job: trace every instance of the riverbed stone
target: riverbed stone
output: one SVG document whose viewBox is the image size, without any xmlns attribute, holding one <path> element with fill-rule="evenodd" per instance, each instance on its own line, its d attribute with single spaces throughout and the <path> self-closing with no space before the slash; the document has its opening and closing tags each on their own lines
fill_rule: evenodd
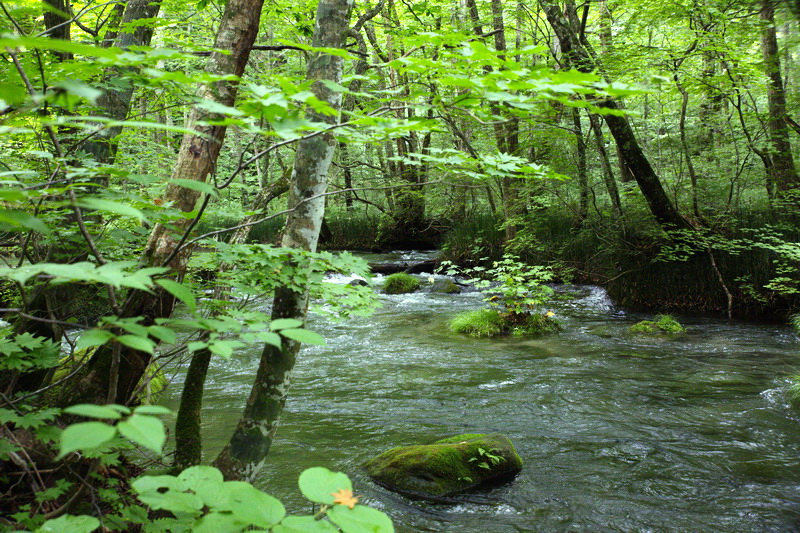
<svg viewBox="0 0 800 533">
<path fill-rule="evenodd" d="M 463 291 L 458 285 L 451 280 L 447 279 L 439 279 L 434 281 L 433 285 L 431 287 L 431 292 L 437 293 L 452 294 L 459 294 Z"/>
<path fill-rule="evenodd" d="M 513 478 L 522 469 L 522 461 L 513 444 L 507 436 L 497 433 L 487 434 L 463 434 L 439 440 L 431 444 L 396 447 L 380 454 L 365 464 L 368 474 L 379 484 L 391 490 L 420 498 L 439 499 L 476 487 Z"/>
</svg>

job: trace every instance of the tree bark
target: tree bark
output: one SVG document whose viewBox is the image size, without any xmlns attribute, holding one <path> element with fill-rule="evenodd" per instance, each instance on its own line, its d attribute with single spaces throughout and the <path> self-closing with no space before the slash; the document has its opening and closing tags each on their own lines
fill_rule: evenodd
<svg viewBox="0 0 800 533">
<path fill-rule="evenodd" d="M 44 0 L 44 11 L 43 18 L 47 34 L 50 38 L 71 41 L 70 10 L 66 0 Z M 56 51 L 54 55 L 61 61 L 69 60 L 73 58 L 72 53 Z"/>
<path fill-rule="evenodd" d="M 800 179 L 795 169 L 786 120 L 787 113 L 785 91 L 781 74 L 781 65 L 774 18 L 774 9 L 773 0 L 762 0 L 761 5 L 760 17 L 763 22 L 761 44 L 767 78 L 768 116 L 767 124 L 769 132 L 771 147 L 769 151 L 772 164 L 769 170 L 772 175 L 772 180 L 775 185 L 777 195 L 781 196 L 789 190 L 800 188 Z"/>
<path fill-rule="evenodd" d="M 280 416 L 286 400 L 293 370 L 300 344 L 284 338 L 282 350 L 269 345 L 265 346 L 252 390 L 243 414 L 229 442 L 214 462 L 227 479 L 253 480 L 262 467 L 272 444 Z M 315 251 L 324 214 L 324 192 L 327 186 L 327 172 L 332 159 L 336 143 L 333 132 L 302 140 L 298 147 L 290 187 L 289 206 L 292 210 L 288 216 L 282 246 Z M 342 48 L 354 0 L 319 0 L 313 42 L 314 47 Z M 314 94 L 334 109 L 339 110 L 341 105 L 341 94 L 326 87 L 321 80 L 341 81 L 342 72 L 342 58 L 321 53 L 313 53 L 310 58 L 306 76 L 316 82 L 311 86 Z M 286 287 L 275 291 L 272 318 L 293 318 L 305 321 L 308 303 L 308 289 L 297 291 Z M 308 111 L 311 121 L 334 124 L 336 117 Z"/>
<path fill-rule="evenodd" d="M 229 0 L 222 15 L 214 46 L 214 50 L 223 50 L 230 53 L 211 52 L 205 71 L 215 75 L 232 75 L 241 78 L 257 34 L 260 14 L 263 0 Z M 170 180 L 185 179 L 203 182 L 214 167 L 224 139 L 226 126 L 207 124 L 214 115 L 199 107 L 193 107 L 190 116 L 189 125 L 196 133 L 184 135 L 177 159 Z M 190 253 L 188 249 L 178 253 L 174 253 L 184 231 L 192 221 L 184 218 L 174 221 L 170 227 L 158 224 L 153 228 L 140 262 L 141 267 L 168 266 L 177 280 L 182 280 Z M 107 345 L 98 349 L 90 362 L 88 372 L 63 400 L 65 404 L 87 401 L 104 403 L 109 390 L 114 388 L 112 347 Z M 122 308 L 122 317 L 143 316 L 142 325 L 152 325 L 156 319 L 170 316 L 174 306 L 174 297 L 160 288 L 151 293 L 133 291 Z M 127 403 L 151 360 L 150 354 L 122 346 L 115 402 L 123 404 Z M 198 191 L 169 183 L 163 199 L 185 213 L 194 210 L 200 195 Z M 230 106 L 234 104 L 238 86 L 235 82 L 225 81 L 201 87 L 199 97 Z"/>
</svg>

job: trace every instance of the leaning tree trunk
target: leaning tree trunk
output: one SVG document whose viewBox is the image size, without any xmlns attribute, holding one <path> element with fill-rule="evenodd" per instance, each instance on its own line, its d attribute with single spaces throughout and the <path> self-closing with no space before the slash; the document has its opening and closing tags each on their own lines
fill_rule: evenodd
<svg viewBox="0 0 800 533">
<path fill-rule="evenodd" d="M 286 399 L 292 372 L 300 344 L 285 338 L 282 350 L 267 344 L 263 352 L 255 381 L 242 416 L 229 442 L 214 462 L 227 479 L 253 480 L 263 465 L 269 452 Z M 290 189 L 289 205 L 292 210 L 288 217 L 282 246 L 315 251 L 324 214 L 324 193 L 327 186 L 327 172 L 332 159 L 336 143 L 333 133 L 329 131 L 321 135 L 302 140 L 298 145 Z M 348 29 L 348 23 L 354 0 L 319 0 L 313 42 L 313 47 L 342 48 Z M 338 111 L 341 105 L 341 93 L 332 90 L 322 82 L 329 80 L 339 83 L 342 75 L 342 58 L 317 52 L 311 55 L 307 70 L 307 77 L 315 81 L 311 89 L 317 97 Z M 308 289 L 297 291 L 287 287 L 275 290 L 272 318 L 293 318 L 305 321 L 308 303 Z M 308 111 L 309 118 L 314 121 L 330 124 L 335 123 L 337 117 Z"/>
<path fill-rule="evenodd" d="M 106 345 L 97 350 L 89 364 L 88 372 L 63 400 L 67 403 L 82 401 L 104 402 L 107 398 L 118 403 L 127 403 L 151 360 L 150 354 L 121 346 L 118 358 L 112 346 Z M 229 53 L 213 52 L 208 61 L 206 71 L 214 75 L 232 75 L 241 78 L 258 31 L 259 17 L 263 0 L 228 0 L 221 20 L 213 49 Z M 203 182 L 214 167 L 224 139 L 226 126 L 207 124 L 216 116 L 199 107 L 193 107 L 188 124 L 196 133 L 184 135 L 176 163 L 170 180 L 185 179 Z M 169 227 L 159 224 L 153 228 L 140 263 L 141 267 L 170 266 L 175 279 L 181 280 L 186 269 L 190 250 L 175 253 L 182 234 L 190 224 L 190 219 L 178 219 Z M 151 293 L 133 291 L 122 308 L 122 317 L 143 316 L 142 325 L 152 325 L 157 318 L 168 317 L 174 308 L 174 297 L 160 288 Z M 204 86 L 199 91 L 199 97 L 229 106 L 234 104 L 238 86 L 235 82 L 224 81 Z M 163 199 L 185 213 L 195 209 L 200 192 L 169 183 Z M 117 393 L 110 398 L 109 390 Z"/>
<path fill-rule="evenodd" d="M 689 226 L 685 219 L 681 216 L 665 192 L 659 178 L 641 148 L 627 118 L 616 114 L 606 114 L 602 116 L 615 140 L 621 156 L 626 166 L 631 172 L 648 204 L 651 212 L 660 224 L 677 228 L 685 228 Z M 540 5 L 544 11 L 550 24 L 559 40 L 567 62 L 579 71 L 590 72 L 598 68 L 597 62 L 584 43 L 581 43 L 575 30 L 563 14 L 555 0 L 539 0 Z M 621 106 L 615 101 L 607 99 L 595 102 L 598 106 L 614 111 L 619 111 Z"/>
</svg>

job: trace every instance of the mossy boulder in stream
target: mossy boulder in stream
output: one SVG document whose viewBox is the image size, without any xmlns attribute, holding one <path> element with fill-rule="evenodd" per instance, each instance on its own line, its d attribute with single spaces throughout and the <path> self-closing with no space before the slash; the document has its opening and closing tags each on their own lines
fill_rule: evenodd
<svg viewBox="0 0 800 533">
<path fill-rule="evenodd" d="M 397 447 L 384 452 L 366 463 L 367 472 L 376 482 L 394 491 L 421 498 L 438 499 L 481 485 L 513 478 L 522 468 L 522 461 L 509 438 L 501 434 L 463 434 L 439 440 L 431 444 Z"/>
<path fill-rule="evenodd" d="M 670 315 L 658 315 L 654 321 L 643 320 L 629 327 L 628 332 L 636 334 L 657 334 L 661 333 L 676 334 L 685 333 L 686 331 L 682 325 Z"/>
<path fill-rule="evenodd" d="M 383 286 L 383 291 L 388 294 L 402 294 L 416 291 L 420 285 L 420 280 L 406 273 L 398 273 L 387 276 Z"/>
<path fill-rule="evenodd" d="M 450 294 L 459 294 L 463 291 L 457 284 L 452 281 L 448 279 L 440 279 L 434 281 L 431 288 L 431 292 L 437 293 Z"/>
</svg>

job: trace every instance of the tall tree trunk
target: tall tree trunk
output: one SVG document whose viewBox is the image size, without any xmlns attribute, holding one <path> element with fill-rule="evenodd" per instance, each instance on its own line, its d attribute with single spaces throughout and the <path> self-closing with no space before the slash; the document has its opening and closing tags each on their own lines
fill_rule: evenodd
<svg viewBox="0 0 800 533">
<path fill-rule="evenodd" d="M 761 6 L 760 17 L 763 22 L 761 44 L 766 74 L 768 79 L 767 90 L 769 115 L 767 123 L 772 146 L 770 150 L 772 180 L 776 187 L 778 196 L 790 190 L 800 188 L 800 179 L 796 173 L 790 144 L 788 126 L 785 119 L 787 115 L 785 92 L 781 75 L 781 65 L 774 18 L 774 7 L 773 0 L 761 0 Z"/>
<path fill-rule="evenodd" d="M 252 390 L 243 414 L 230 440 L 214 463 L 228 479 L 253 480 L 263 465 L 269 452 L 286 399 L 293 369 L 299 348 L 299 343 L 285 339 L 281 350 L 270 345 L 265 346 Z M 324 214 L 324 192 L 327 186 L 327 173 L 336 144 L 333 132 L 302 140 L 298 147 L 290 187 L 289 205 L 292 210 L 288 217 L 282 246 L 315 251 Z M 354 0 L 319 0 L 313 42 L 314 47 L 343 48 Z M 341 94 L 328 88 L 322 81 L 329 80 L 339 83 L 342 75 L 342 58 L 321 53 L 313 53 L 310 58 L 306 76 L 315 81 L 311 89 L 317 97 L 337 111 L 341 105 Z M 308 303 L 308 288 L 298 291 L 286 287 L 275 291 L 272 318 L 293 318 L 305 321 Z M 308 111 L 310 120 L 332 124 L 336 117 Z"/>
<path fill-rule="evenodd" d="M 116 396 L 110 399 L 123 404 L 127 402 L 151 360 L 150 354 L 122 346 L 120 356 L 117 362 L 112 346 L 107 345 L 98 349 L 90 362 L 88 372 L 63 400 L 65 404 L 83 401 L 104 402 L 110 390 L 116 390 Z M 212 52 L 206 67 L 207 72 L 214 75 L 242 76 L 258 31 L 259 17 L 264 0 L 229 0 L 222 15 L 213 49 L 227 52 Z M 185 179 L 203 182 L 214 167 L 224 139 L 227 126 L 207 124 L 215 115 L 199 107 L 193 107 L 190 116 L 189 125 L 196 133 L 184 135 L 174 169 L 170 180 Z M 171 266 L 173 276 L 180 281 L 185 272 L 190 250 L 175 253 L 182 234 L 192 221 L 188 219 L 178 219 L 169 227 L 159 224 L 153 228 L 140 261 L 142 267 Z M 133 290 L 122 308 L 122 317 L 143 316 L 142 325 L 152 325 L 157 318 L 168 317 L 174 308 L 174 297 L 161 288 L 151 293 Z M 198 191 L 169 183 L 163 199 L 185 213 L 194 210 L 200 195 Z M 238 86 L 236 82 L 224 81 L 201 87 L 198 94 L 202 98 L 230 106 L 234 105 Z"/>
<path fill-rule="evenodd" d="M 587 168 L 586 147 L 580 116 L 580 110 L 577 108 L 573 108 L 572 113 L 574 132 L 576 140 L 577 173 L 579 188 L 579 207 L 577 225 L 580 228 L 588 217 L 589 201 L 589 188 Z"/>
<path fill-rule="evenodd" d="M 596 114 L 589 114 L 590 122 L 594 134 L 599 155 L 603 171 L 604 180 L 612 205 L 612 209 L 616 219 L 622 216 L 621 200 L 616 182 L 605 146 L 605 142 L 603 138 L 601 120 Z"/>
<path fill-rule="evenodd" d="M 122 49 L 126 49 L 135 46 L 149 46 L 153 36 L 154 28 L 152 24 L 136 24 L 133 31 L 129 30 L 130 25 L 140 20 L 157 17 L 160 8 L 161 0 L 129 0 L 125 9 L 122 19 L 122 25 L 123 31 L 117 35 L 114 45 Z M 134 86 L 130 83 L 124 83 L 120 89 L 107 89 L 98 100 L 97 105 L 101 107 L 105 116 L 116 121 L 123 121 L 129 113 L 134 90 Z M 97 162 L 101 164 L 107 164 L 113 161 L 117 146 L 116 139 L 122 130 L 122 126 L 114 126 L 105 129 L 84 143 L 82 147 L 86 152 L 92 154 Z M 112 81 L 126 72 L 116 68 L 112 68 L 107 71 L 105 76 L 106 80 Z"/>
<path fill-rule="evenodd" d="M 44 12 L 43 17 L 47 35 L 51 38 L 69 41 L 71 40 L 71 36 L 70 9 L 67 0 L 44 0 Z M 56 57 L 61 61 L 69 60 L 73 58 L 72 52 L 53 52 Z"/>
<path fill-rule="evenodd" d="M 663 225 L 679 228 L 685 228 L 689 226 L 685 219 L 681 216 L 666 194 L 660 181 L 640 146 L 627 118 L 613 114 L 604 114 L 603 118 L 616 142 L 626 166 L 632 173 L 654 217 Z M 600 68 L 593 55 L 584 43 L 580 42 L 575 30 L 563 14 L 555 0 L 539 0 L 540 5 L 544 11 L 551 26 L 558 37 L 566 60 L 575 68 L 583 72 L 590 72 Z M 599 106 L 614 111 L 620 111 L 620 105 L 614 100 L 607 99 L 594 102 Z"/>
</svg>

